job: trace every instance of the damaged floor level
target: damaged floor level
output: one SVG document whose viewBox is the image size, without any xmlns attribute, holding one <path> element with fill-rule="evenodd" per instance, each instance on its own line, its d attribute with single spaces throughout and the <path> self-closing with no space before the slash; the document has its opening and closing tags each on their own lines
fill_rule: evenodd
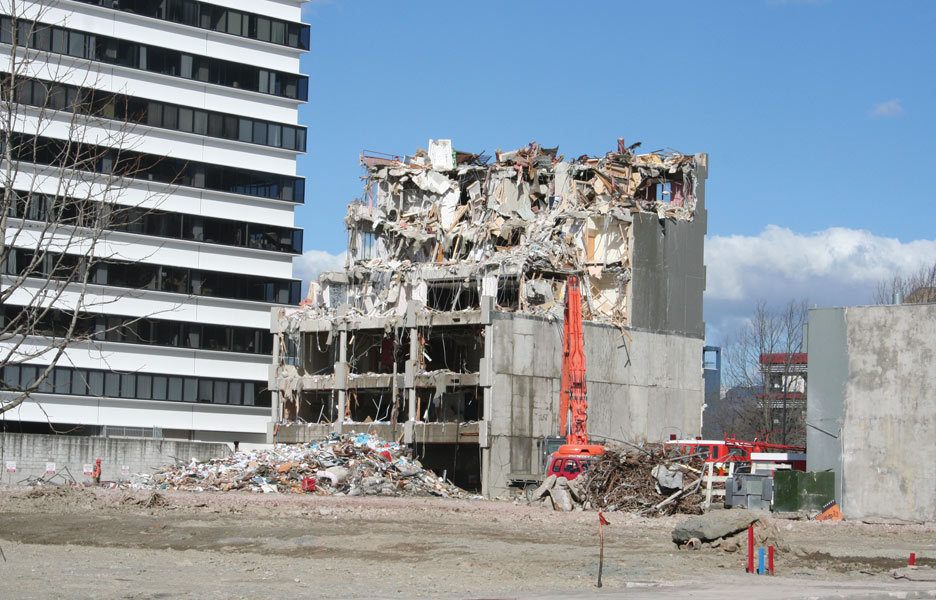
<svg viewBox="0 0 936 600">
<path fill-rule="evenodd" d="M 411 299 L 432 310 L 449 311 L 478 308 L 479 296 L 493 296 L 496 309 L 561 317 L 561 300 L 567 275 L 586 274 L 584 318 L 627 324 L 627 287 L 631 279 L 631 228 L 634 213 L 654 214 L 658 219 L 693 220 L 696 203 L 699 166 L 705 167 L 708 155 L 636 154 L 619 139 L 618 150 L 599 158 L 584 156 L 572 161 L 535 143 L 514 152 L 497 152 L 493 164 L 483 155 L 453 151 L 450 140 L 430 141 L 428 153 L 421 150 L 411 157 L 386 157 L 365 153 L 360 159 L 366 170 L 364 200 L 350 203 L 347 219 L 350 269 L 323 275 L 315 289 L 315 304 L 326 314 L 347 301 L 357 313 L 378 316 L 403 316 Z"/>
</svg>

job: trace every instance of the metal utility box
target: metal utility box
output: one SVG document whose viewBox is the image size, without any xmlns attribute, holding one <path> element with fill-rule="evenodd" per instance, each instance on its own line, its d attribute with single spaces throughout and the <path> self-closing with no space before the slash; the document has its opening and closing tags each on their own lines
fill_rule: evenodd
<svg viewBox="0 0 936 600">
<path fill-rule="evenodd" d="M 823 472 L 777 471 L 774 477 L 775 487 L 774 510 L 778 512 L 821 511 L 824 505 L 835 500 L 835 474 L 829 471 Z"/>
<path fill-rule="evenodd" d="M 726 480 L 725 487 L 726 492 L 725 507 L 742 507 L 761 510 L 769 510 L 773 496 L 773 481 L 770 475 L 746 474 L 736 474 Z"/>
</svg>

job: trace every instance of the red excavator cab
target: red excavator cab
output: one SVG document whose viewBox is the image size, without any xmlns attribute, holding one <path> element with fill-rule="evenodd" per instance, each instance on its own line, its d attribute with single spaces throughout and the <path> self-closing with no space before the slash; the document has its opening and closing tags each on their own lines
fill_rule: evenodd
<svg viewBox="0 0 936 600">
<path fill-rule="evenodd" d="M 554 475 L 571 480 L 576 478 L 593 466 L 594 462 L 605 452 L 605 447 L 598 445 L 588 445 L 564 444 L 551 456 L 545 476 Z"/>
</svg>

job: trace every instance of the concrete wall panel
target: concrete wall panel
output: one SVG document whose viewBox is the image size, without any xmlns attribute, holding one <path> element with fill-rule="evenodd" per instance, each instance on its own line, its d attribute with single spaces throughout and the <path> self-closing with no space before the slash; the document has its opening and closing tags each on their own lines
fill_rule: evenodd
<svg viewBox="0 0 936 600">
<path fill-rule="evenodd" d="M 832 469 L 836 474 L 836 497 L 845 516 L 851 518 L 881 517 L 915 521 L 936 521 L 936 464 L 930 458 L 936 450 L 936 374 L 932 367 L 936 358 L 936 304 L 812 309 L 809 316 L 809 342 L 808 465 L 810 470 Z"/>
<path fill-rule="evenodd" d="M 703 385 L 701 366 L 703 340 L 693 337 L 629 329 L 625 334 L 617 327 L 587 322 L 584 326 L 589 410 L 589 432 L 594 435 L 636 442 L 664 440 L 670 432 L 696 436 L 700 432 Z M 494 369 L 493 404 L 490 411 L 492 444 L 490 467 L 484 487 L 488 495 L 497 496 L 509 492 L 505 486 L 507 473 L 537 472 L 542 437 L 560 434 L 558 413 L 562 346 L 561 328 L 545 320 L 516 314 L 494 313 Z"/>
</svg>

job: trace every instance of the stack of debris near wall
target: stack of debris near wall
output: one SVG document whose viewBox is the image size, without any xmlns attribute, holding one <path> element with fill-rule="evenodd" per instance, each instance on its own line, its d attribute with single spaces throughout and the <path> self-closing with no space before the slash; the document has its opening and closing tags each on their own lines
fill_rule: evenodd
<svg viewBox="0 0 936 600">
<path fill-rule="evenodd" d="M 696 195 L 696 157 L 674 153 L 637 154 L 620 139 L 617 150 L 602 157 L 581 157 L 567 162 L 557 149 L 542 148 L 535 142 L 517 151 L 496 152 L 493 163 L 486 155 L 454 151 L 450 140 L 430 140 L 429 150 L 402 157 L 363 153 L 365 197 L 350 204 L 346 221 L 349 232 L 349 270 L 324 274 L 314 286 L 308 302 L 320 308 L 324 316 L 344 302 L 355 312 L 377 316 L 403 316 L 410 300 L 434 310 L 455 311 L 474 307 L 480 295 L 494 296 L 498 309 L 561 316 L 561 299 L 566 276 L 573 273 L 586 276 L 584 318 L 627 324 L 626 289 L 631 278 L 630 231 L 634 213 L 651 213 L 662 219 L 692 220 Z"/>
<path fill-rule="evenodd" d="M 575 504 L 587 509 L 599 509 L 606 512 L 617 511 L 633 512 L 640 515 L 655 516 L 679 513 L 686 514 L 701 514 L 701 498 L 699 492 L 702 480 L 703 458 L 696 456 L 681 456 L 674 450 L 657 444 L 624 452 L 609 451 L 602 455 L 588 471 L 572 481 L 567 481 L 562 477 L 550 476 L 532 496 L 533 501 L 549 496 L 554 508 L 558 510 L 572 510 Z"/>
<path fill-rule="evenodd" d="M 280 445 L 268 450 L 236 453 L 229 457 L 165 468 L 155 474 L 138 477 L 133 487 L 194 491 L 226 491 L 241 490 L 270 493 L 299 493 L 308 492 L 321 495 L 338 495 L 433 496 L 467 498 L 471 495 L 424 468 L 418 461 L 407 457 L 399 444 L 383 442 L 370 434 L 335 435 L 319 443 L 299 445 Z"/>
</svg>

